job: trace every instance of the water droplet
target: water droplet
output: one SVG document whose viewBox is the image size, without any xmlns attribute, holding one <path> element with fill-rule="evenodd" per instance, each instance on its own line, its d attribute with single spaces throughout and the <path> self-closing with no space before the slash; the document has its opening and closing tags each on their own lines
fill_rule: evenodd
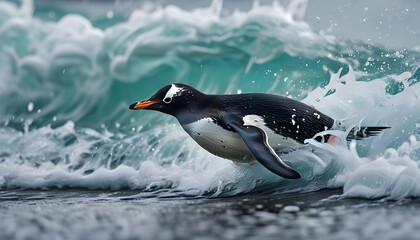
<svg viewBox="0 0 420 240">
<path fill-rule="evenodd" d="M 106 13 L 106 17 L 109 19 L 113 18 L 114 16 L 114 12 L 113 11 L 109 11 Z"/>
<path fill-rule="evenodd" d="M 33 102 L 29 102 L 27 108 L 29 112 L 32 112 L 34 108 L 34 103 Z"/>
</svg>

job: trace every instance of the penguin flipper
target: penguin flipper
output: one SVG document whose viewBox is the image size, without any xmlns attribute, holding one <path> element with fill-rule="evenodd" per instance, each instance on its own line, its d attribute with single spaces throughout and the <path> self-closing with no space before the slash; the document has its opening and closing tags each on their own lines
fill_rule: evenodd
<svg viewBox="0 0 420 240">
<path fill-rule="evenodd" d="M 297 179 L 301 177 L 299 173 L 294 170 L 284 163 L 268 143 L 268 138 L 266 132 L 262 129 L 256 126 L 249 125 L 245 126 L 241 124 L 233 122 L 229 122 L 228 125 L 238 133 L 252 154 L 256 159 L 259 162 L 266 168 L 272 172 L 284 178 L 293 179 Z"/>
</svg>

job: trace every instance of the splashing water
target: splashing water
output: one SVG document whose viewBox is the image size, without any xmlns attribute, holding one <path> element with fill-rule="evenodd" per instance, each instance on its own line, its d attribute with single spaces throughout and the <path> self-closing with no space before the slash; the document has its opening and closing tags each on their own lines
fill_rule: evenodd
<svg viewBox="0 0 420 240">
<path fill-rule="evenodd" d="M 87 19 L 79 15 L 66 15 L 55 23 L 35 18 L 27 4 L 20 8 L 7 2 L 0 3 L 0 99 L 0 188 L 5 189 L 19 188 L 40 189 L 47 188 L 140 189 L 144 196 L 229 196 L 252 192 L 281 193 L 291 191 L 311 191 L 327 188 L 343 188 L 343 196 L 373 198 L 383 197 L 402 198 L 420 195 L 420 150 L 419 50 L 391 50 L 378 46 L 352 41 L 341 42 L 334 37 L 312 31 L 308 24 L 300 20 L 305 8 L 296 4 L 286 9 L 278 3 L 268 6 L 255 5 L 250 11 L 237 11 L 222 17 L 220 2 L 214 1 L 212 7 L 187 11 L 174 6 L 136 9 L 127 20 L 104 29 L 98 29 Z M 300 100 L 341 121 L 348 127 L 363 125 L 387 125 L 393 127 L 379 136 L 348 145 L 343 131 L 332 132 L 340 139 L 335 145 L 322 144 L 310 139 L 304 148 L 281 157 L 302 174 L 302 179 L 293 181 L 279 178 L 259 166 L 238 165 L 211 155 L 203 150 L 187 136 L 173 118 L 150 112 L 131 112 L 127 110 L 128 103 L 148 97 L 163 86 L 173 82 L 188 83 L 207 93 L 263 92 L 279 94 Z"/>
</svg>

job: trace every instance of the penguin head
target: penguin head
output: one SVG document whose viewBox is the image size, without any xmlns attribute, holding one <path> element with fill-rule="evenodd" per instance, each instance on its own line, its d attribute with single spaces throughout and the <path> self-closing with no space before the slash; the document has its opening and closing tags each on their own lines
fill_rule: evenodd
<svg viewBox="0 0 420 240">
<path fill-rule="evenodd" d="M 154 110 L 169 114 L 175 116 L 180 112 L 189 111 L 199 106 L 205 95 L 197 90 L 187 85 L 178 83 L 174 83 L 166 86 L 161 89 L 148 99 L 139 102 L 135 102 L 130 105 L 129 109 L 135 110 L 144 109 L 150 110 Z"/>
</svg>

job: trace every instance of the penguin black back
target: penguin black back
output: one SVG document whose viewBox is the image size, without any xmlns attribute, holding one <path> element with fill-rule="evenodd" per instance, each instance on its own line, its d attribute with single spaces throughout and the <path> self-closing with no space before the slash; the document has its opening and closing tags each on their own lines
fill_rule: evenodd
<svg viewBox="0 0 420 240">
<path fill-rule="evenodd" d="M 210 108 L 225 112 L 230 114 L 234 113 L 239 116 L 254 115 L 260 116 L 264 121 L 266 126 L 276 133 L 296 140 L 303 143 L 305 139 L 311 138 L 316 134 L 331 128 L 334 124 L 334 119 L 318 111 L 314 108 L 303 103 L 289 98 L 271 94 L 251 93 L 246 94 L 220 95 L 211 95 L 215 100 Z M 218 115 L 222 114 L 219 111 Z"/>
</svg>

